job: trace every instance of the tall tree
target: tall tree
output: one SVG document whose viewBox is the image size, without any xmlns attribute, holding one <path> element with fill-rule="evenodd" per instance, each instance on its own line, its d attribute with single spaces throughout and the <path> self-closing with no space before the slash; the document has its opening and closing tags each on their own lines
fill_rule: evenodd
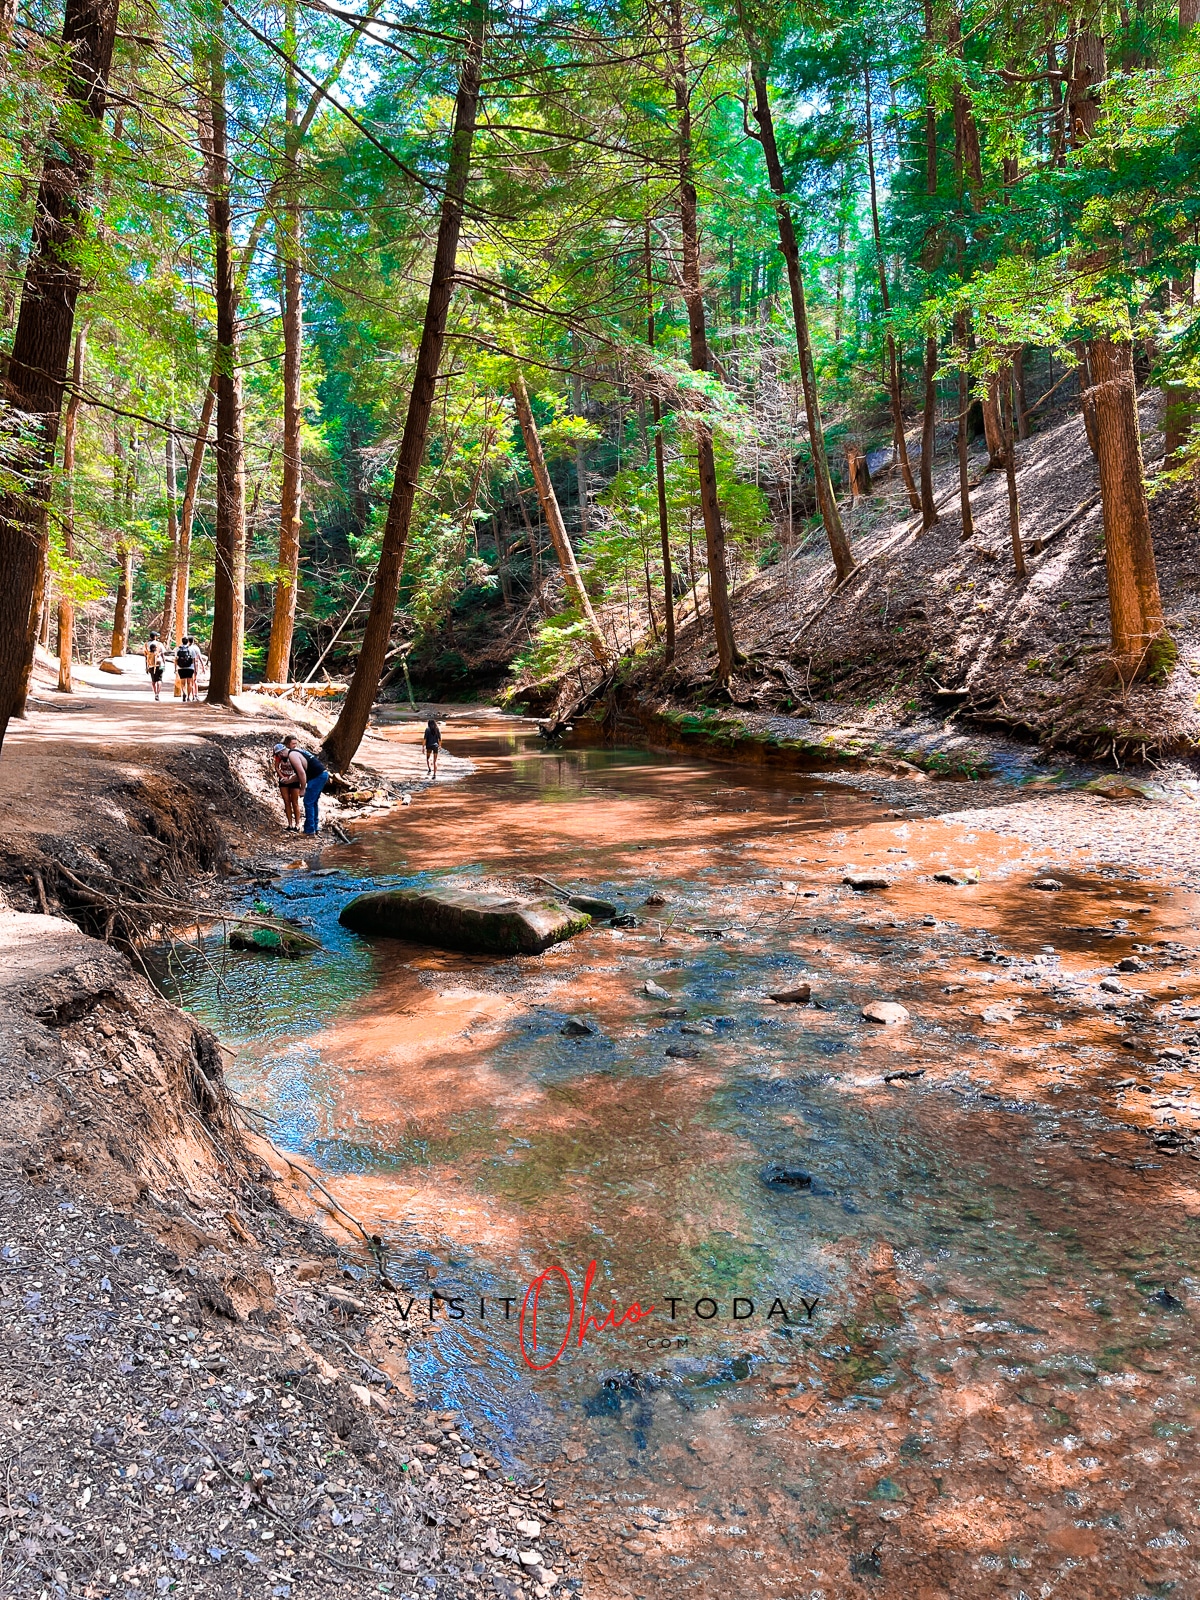
<svg viewBox="0 0 1200 1600">
<path fill-rule="evenodd" d="M 709 372 L 709 354 L 700 260 L 700 241 L 691 104 L 692 88 L 684 33 L 683 0 L 669 0 L 669 49 L 677 117 L 676 128 L 679 187 L 679 209 L 682 245 L 682 290 L 688 314 L 690 363 L 695 372 Z M 706 538 L 710 608 L 717 650 L 719 679 L 727 684 L 738 661 L 729 598 L 724 525 L 719 502 L 712 430 L 702 418 L 696 424 L 699 499 Z"/>
<path fill-rule="evenodd" d="M 75 332 L 70 393 L 64 415 L 63 481 L 64 493 L 62 528 L 64 557 L 69 564 L 75 559 L 75 468 L 76 438 L 79 412 L 82 401 L 82 384 L 86 353 L 87 328 L 81 327 Z M 73 692 L 72 666 L 74 649 L 74 600 L 69 582 L 60 591 L 58 610 L 57 643 L 59 664 L 58 689 L 65 693 Z"/>
<path fill-rule="evenodd" d="M 214 254 L 214 298 L 216 310 L 216 522 L 212 636 L 209 649 L 210 683 L 207 697 L 210 704 L 229 704 L 242 688 L 245 602 L 246 526 L 242 378 L 239 360 L 237 258 L 234 240 L 227 110 L 227 50 L 223 9 L 216 7 L 209 24 L 207 71 L 202 90 L 206 115 L 201 117 L 201 140 L 207 160 L 207 207 Z"/>
<path fill-rule="evenodd" d="M 676 648 L 674 581 L 665 475 L 665 456 L 661 399 L 656 392 L 650 397 L 654 430 L 653 446 L 655 466 L 656 500 L 663 574 L 665 609 L 664 636 L 664 659 L 668 664 L 674 659 Z M 656 330 L 650 224 L 648 218 L 645 225 L 644 246 L 647 305 L 647 342 L 651 350 L 655 348 Z"/>
<path fill-rule="evenodd" d="M 366 730 L 387 652 L 419 475 L 435 394 L 454 280 L 458 245 L 471 161 L 480 91 L 486 22 L 485 0 L 471 0 L 456 100 L 447 171 L 425 317 L 371 603 L 359 657 L 341 713 L 323 746 L 331 765 L 340 770 L 348 767 Z"/>
<path fill-rule="evenodd" d="M 909 459 L 903 419 L 902 372 L 894 336 L 890 324 L 891 305 L 880 224 L 871 92 L 871 71 L 869 66 L 864 68 L 866 145 L 872 230 L 883 314 L 889 324 L 885 334 L 888 389 L 892 415 L 895 449 L 912 511 L 921 512 L 921 501 L 914 482 Z"/>
<path fill-rule="evenodd" d="M 32 658 L 30 619 L 38 573 L 45 557 L 52 472 L 82 270 L 79 248 L 86 230 L 94 164 L 94 143 L 102 125 L 118 15 L 118 0 L 67 0 L 62 38 L 67 70 L 63 111 L 54 124 L 45 152 L 17 329 L 5 379 L 5 400 L 28 420 L 29 438 L 6 454 L 19 482 L 0 491 L 0 567 L 6 578 L 0 589 L 0 747 L 11 717 L 23 713 L 27 675 Z"/>
<path fill-rule="evenodd" d="M 856 567 L 851 548 L 840 517 L 830 475 L 815 372 L 800 254 L 791 207 L 787 200 L 785 179 L 778 151 L 768 85 L 769 61 L 764 59 L 764 48 L 751 28 L 743 8 L 742 25 L 750 56 L 755 118 L 771 188 L 775 196 L 775 212 L 781 250 L 787 270 L 817 501 L 835 567 L 836 583 L 841 584 Z"/>
<path fill-rule="evenodd" d="M 511 390 L 541 508 L 570 596 L 584 620 L 590 649 L 598 663 L 607 666 L 609 655 L 570 542 L 544 455 L 523 376 L 518 366 L 514 371 Z"/>
<path fill-rule="evenodd" d="M 267 681 L 282 682 L 288 679 L 297 599 L 302 507 L 301 372 L 303 332 L 298 86 L 293 60 L 296 49 L 295 0 L 289 0 L 285 15 L 285 136 L 282 216 L 278 225 L 284 340 L 283 383 L 283 474 L 281 491 L 278 572 L 265 670 Z"/>
</svg>

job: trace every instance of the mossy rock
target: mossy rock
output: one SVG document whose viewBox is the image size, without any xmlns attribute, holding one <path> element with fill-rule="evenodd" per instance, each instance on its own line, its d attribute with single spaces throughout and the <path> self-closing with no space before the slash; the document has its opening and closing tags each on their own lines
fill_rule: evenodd
<svg viewBox="0 0 1200 1600">
<path fill-rule="evenodd" d="M 551 898 L 529 899 L 448 887 L 431 890 L 389 889 L 358 896 L 342 908 L 338 922 L 358 933 L 382 935 L 453 950 L 501 955 L 534 955 L 584 930 L 592 920 L 588 914 Z"/>
<path fill-rule="evenodd" d="M 319 948 L 319 942 L 308 935 L 294 930 L 260 926 L 252 923 L 242 922 L 231 928 L 228 937 L 228 944 L 231 949 L 295 958 Z"/>
</svg>

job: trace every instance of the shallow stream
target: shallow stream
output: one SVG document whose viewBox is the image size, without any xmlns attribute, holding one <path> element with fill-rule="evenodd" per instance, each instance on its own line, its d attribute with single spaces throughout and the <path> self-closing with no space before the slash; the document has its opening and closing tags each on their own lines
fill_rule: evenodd
<svg viewBox="0 0 1200 1600">
<path fill-rule="evenodd" d="M 1190 1292 L 1200 1293 L 1200 1210 L 1190 1157 L 1160 1155 L 1122 1108 L 1139 1093 L 1127 1070 L 1167 1094 L 1147 1052 L 1118 1060 L 1125 1002 L 1106 1013 L 1091 986 L 1136 939 L 1171 931 L 1183 910 L 1149 881 L 1069 878 L 1062 894 L 1032 894 L 1025 850 L 937 812 L 932 785 L 884 786 L 718 765 L 629 749 L 545 749 L 528 722 L 451 722 L 447 744 L 476 769 L 323 853 L 321 871 L 287 870 L 262 897 L 277 910 L 310 919 L 325 948 L 307 960 L 183 960 L 177 993 L 238 1049 L 229 1077 L 238 1096 L 271 1119 L 274 1142 L 323 1170 L 342 1202 L 379 1232 L 416 1331 L 408 1353 L 414 1391 L 439 1412 L 453 1407 L 496 1455 L 596 1502 L 594 1515 L 619 1535 L 593 1575 L 615 1593 L 676 1592 L 720 1580 L 728 1593 L 844 1596 L 884 1573 L 914 1594 L 1039 1594 L 1084 1563 L 1094 1576 L 1059 1593 L 1132 1595 L 1190 1570 L 1196 1375 Z M 636 926 L 598 926 L 540 958 L 497 962 L 349 935 L 335 920 L 348 895 L 369 884 L 452 880 L 537 888 L 534 875 L 616 901 Z M 561 1359 L 538 1374 L 523 1360 L 518 1318 L 529 1285 L 550 1267 L 570 1276 L 576 1312 Z M 548 1280 L 524 1348 L 540 1367 L 563 1339 L 566 1296 L 560 1274 Z M 872 999 L 902 1000 L 912 1019 L 900 1027 L 872 1026 L 860 1011 Z M 841 881 L 849 871 L 886 871 L 891 889 L 858 894 Z M 587 1314 L 626 1321 L 579 1336 L 579 1299 L 594 1261 Z M 773 1004 L 768 995 L 810 981 L 816 1005 Z M 931 874 L 972 865 L 983 882 L 942 886 Z M 1141 1006 L 1169 1005 L 1164 980 Z"/>
</svg>

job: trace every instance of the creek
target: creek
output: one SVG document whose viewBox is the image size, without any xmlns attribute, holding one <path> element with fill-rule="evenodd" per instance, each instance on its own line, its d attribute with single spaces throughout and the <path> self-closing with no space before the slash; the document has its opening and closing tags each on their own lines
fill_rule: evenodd
<svg viewBox="0 0 1200 1600">
<path fill-rule="evenodd" d="M 323 871 L 287 870 L 262 897 L 276 910 L 310 919 L 324 949 L 301 961 L 181 956 L 170 990 L 236 1048 L 230 1084 L 385 1242 L 389 1272 L 420 1329 L 407 1349 L 414 1390 L 436 1411 L 452 1409 L 512 1468 L 568 1486 L 620 1524 L 607 1570 L 664 1593 L 744 1572 L 744 1592 L 843 1595 L 880 1570 L 919 1578 L 936 1547 L 959 1594 L 997 1594 L 998 1572 L 1095 1557 L 1139 1483 L 1157 1484 L 1193 1425 L 1194 1347 L 1188 1296 L 1200 1256 L 1193 1162 L 1157 1154 L 1114 1094 L 1115 1020 L 1082 991 L 1167 913 L 1153 883 L 1073 878 L 1062 895 L 1030 894 L 1022 846 L 938 812 L 934 784 L 890 785 L 734 767 L 631 749 L 545 748 L 527 721 L 480 717 L 450 723 L 447 746 L 475 769 L 322 852 Z M 539 958 L 499 961 L 356 937 L 336 924 L 341 904 L 365 886 L 436 881 L 538 888 L 534 875 L 615 901 L 635 926 L 597 926 Z M 517 1319 L 529 1285 L 551 1267 L 570 1277 L 577 1311 L 560 1360 L 538 1373 L 524 1361 Z M 556 1273 L 539 1299 L 535 1364 L 548 1364 L 564 1334 L 565 1286 Z M 902 1000 L 913 1016 L 907 1026 L 873 1027 L 860 1010 L 875 998 Z M 593 1261 L 588 1314 L 626 1322 L 579 1336 L 579 1297 Z M 887 872 L 888 891 L 858 894 L 841 881 L 848 871 Z M 982 883 L 939 886 L 932 873 L 970 862 Z M 817 1004 L 774 1004 L 768 997 L 805 980 Z"/>
</svg>

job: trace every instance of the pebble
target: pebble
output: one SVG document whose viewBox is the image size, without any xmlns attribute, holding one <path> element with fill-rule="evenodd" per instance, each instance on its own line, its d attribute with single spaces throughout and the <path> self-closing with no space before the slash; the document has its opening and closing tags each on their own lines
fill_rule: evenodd
<svg viewBox="0 0 1200 1600">
<path fill-rule="evenodd" d="M 682 1044 L 673 1044 L 667 1047 L 666 1055 L 675 1059 L 690 1060 L 699 1058 L 699 1051 L 695 1046 Z"/>
<path fill-rule="evenodd" d="M 863 874 L 849 874 L 843 877 L 842 882 L 857 891 L 886 890 L 891 886 L 890 880 L 883 876 Z"/>
<path fill-rule="evenodd" d="M 665 1000 L 669 1000 L 673 998 L 669 991 L 652 980 L 646 980 L 643 987 L 643 991 L 648 997 Z"/>
<path fill-rule="evenodd" d="M 975 868 L 939 871 L 933 874 L 933 881 L 954 886 L 965 886 L 978 883 L 980 879 L 979 869 Z"/>
<path fill-rule="evenodd" d="M 1099 988 L 1105 992 L 1119 994 L 1126 993 L 1119 980 L 1114 977 L 1106 977 L 1100 981 Z"/>
<path fill-rule="evenodd" d="M 907 1009 L 900 1003 L 888 1001 L 872 1001 L 862 1008 L 861 1015 L 866 1020 L 880 1025 L 889 1026 L 904 1024 L 910 1020 L 910 1015 Z"/>
<path fill-rule="evenodd" d="M 1050 892 L 1061 891 L 1065 885 L 1059 880 L 1052 877 L 1043 877 L 1032 881 L 1030 885 L 1032 889 Z"/>
<path fill-rule="evenodd" d="M 558 1031 L 565 1037 L 580 1037 L 591 1036 L 595 1030 L 588 1024 L 577 1018 L 569 1018 Z"/>
<path fill-rule="evenodd" d="M 684 1023 L 679 1030 L 682 1035 L 688 1035 L 710 1037 L 715 1035 L 715 1028 L 710 1024 L 702 1022 Z"/>
</svg>

